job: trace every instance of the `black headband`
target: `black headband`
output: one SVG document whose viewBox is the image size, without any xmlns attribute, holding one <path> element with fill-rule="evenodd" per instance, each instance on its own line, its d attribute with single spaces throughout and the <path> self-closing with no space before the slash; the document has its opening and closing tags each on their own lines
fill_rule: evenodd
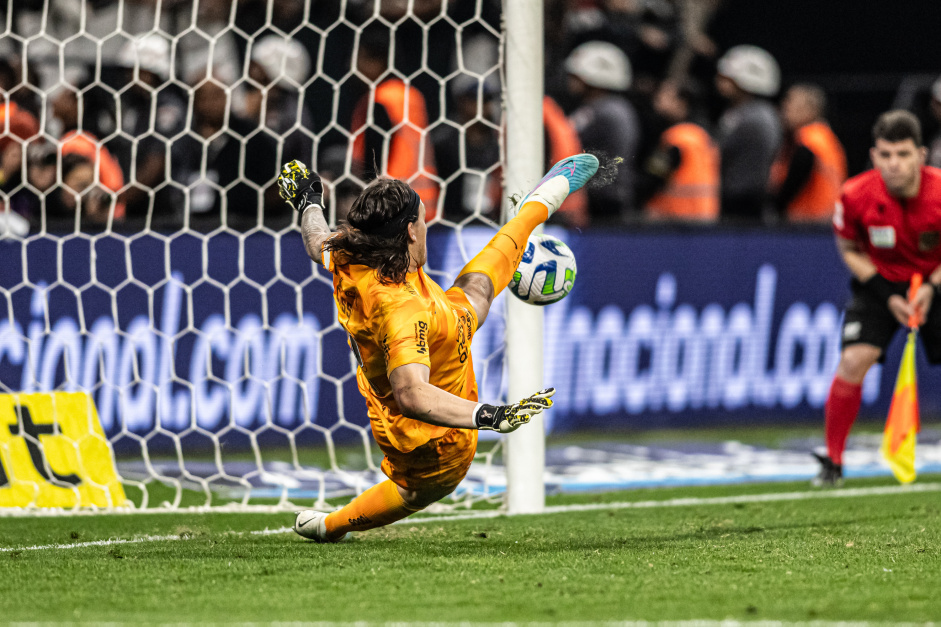
<svg viewBox="0 0 941 627">
<path fill-rule="evenodd" d="M 403 230 L 407 224 L 411 223 L 418 219 L 421 200 L 419 196 L 414 190 L 409 187 L 409 198 L 397 214 L 384 223 L 373 226 L 368 226 L 364 223 L 360 224 L 355 223 L 352 219 L 349 220 L 350 224 L 365 234 L 386 237 L 397 234 Z"/>
</svg>

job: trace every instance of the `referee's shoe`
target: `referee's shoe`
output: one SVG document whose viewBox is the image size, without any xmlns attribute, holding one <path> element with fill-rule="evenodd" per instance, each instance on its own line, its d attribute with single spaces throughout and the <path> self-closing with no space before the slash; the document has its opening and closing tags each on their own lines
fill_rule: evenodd
<svg viewBox="0 0 941 627">
<path fill-rule="evenodd" d="M 819 473 L 811 482 L 812 487 L 827 488 L 833 488 L 842 486 L 843 482 L 842 464 L 835 464 L 829 456 L 812 453 L 821 466 Z"/>
</svg>

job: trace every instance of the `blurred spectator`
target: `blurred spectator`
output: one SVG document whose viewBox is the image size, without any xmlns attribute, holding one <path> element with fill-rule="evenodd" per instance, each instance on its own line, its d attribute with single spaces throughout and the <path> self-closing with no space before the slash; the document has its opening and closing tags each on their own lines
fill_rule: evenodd
<svg viewBox="0 0 941 627">
<path fill-rule="evenodd" d="M 59 153 L 63 159 L 68 155 L 80 155 L 92 164 L 93 180 L 102 186 L 115 202 L 113 204 L 115 221 L 123 220 L 125 213 L 125 204 L 116 198 L 124 186 L 124 176 L 120 166 L 107 148 L 103 146 L 95 135 L 79 128 L 79 98 L 77 93 L 69 88 L 63 88 L 52 98 L 52 114 L 61 126 L 63 134 L 59 140 Z M 93 221 L 97 221 L 98 213 L 90 215 Z M 100 207 L 96 204 L 91 208 L 96 210 Z"/>
<path fill-rule="evenodd" d="M 583 152 L 583 148 L 577 132 L 571 122 L 565 115 L 561 107 L 549 96 L 543 96 L 543 122 L 545 130 L 545 168 L 546 172 L 554 164 L 569 156 Z M 569 195 L 554 215 L 554 220 L 576 228 L 585 228 L 589 222 L 587 190 L 583 188 Z"/>
<path fill-rule="evenodd" d="M 834 207 L 839 198 L 841 186 L 847 175 L 846 155 L 841 144 L 823 117 L 826 106 L 826 95 L 820 87 L 808 84 L 797 84 L 789 89 L 782 101 L 781 114 L 786 133 L 784 142 L 772 167 L 771 180 L 775 209 L 792 222 L 828 222 L 832 216 Z"/>
<path fill-rule="evenodd" d="M 366 27 L 361 34 L 359 47 L 356 54 L 356 68 L 359 73 L 373 88 L 370 93 L 361 98 L 353 113 L 352 130 L 354 135 L 353 158 L 353 173 L 367 181 L 381 174 L 407 181 L 420 196 L 426 208 L 426 221 L 435 217 L 439 193 L 438 184 L 433 178 L 436 174 L 432 144 L 427 136 L 428 116 L 424 98 L 419 91 L 394 75 L 387 75 L 390 40 L 388 28 L 377 22 Z"/>
<path fill-rule="evenodd" d="M 40 140 L 34 141 L 27 148 L 27 179 L 28 185 L 22 188 L 11 196 L 10 203 L 11 209 L 29 221 L 36 223 L 40 223 L 43 206 L 43 196 L 56 184 L 57 170 L 57 149 L 51 142 Z"/>
<path fill-rule="evenodd" d="M 927 165 L 935 167 L 941 167 L 941 76 L 931 85 L 929 110 L 936 122 L 935 126 L 940 129 L 928 143 L 928 152 Z"/>
<path fill-rule="evenodd" d="M 642 130 L 636 111 L 621 93 L 631 85 L 631 67 L 627 56 L 616 46 L 607 42 L 593 41 L 581 45 L 572 52 L 564 64 L 569 76 L 569 91 L 581 102 L 570 118 L 584 149 L 610 158 L 621 157 L 623 161 L 612 184 L 588 189 L 589 213 L 592 221 L 621 221 L 633 209 L 634 161 Z"/>
<path fill-rule="evenodd" d="M 353 203 L 362 191 L 362 187 L 346 175 L 348 150 L 346 145 L 337 144 L 328 147 L 320 152 L 317 162 L 317 171 L 325 184 L 324 203 L 327 208 L 332 207 L 335 212 L 330 220 L 331 224 L 338 224 L 346 220 Z"/>
<path fill-rule="evenodd" d="M 410 14 L 425 20 L 433 18 L 435 14 L 440 13 L 442 0 L 384 0 L 375 7 L 374 0 L 349 0 L 351 5 L 358 7 L 360 11 L 366 11 L 371 12 L 377 9 L 383 17 L 392 22 L 397 21 Z"/>
<path fill-rule="evenodd" d="M 228 90 L 211 77 L 193 81 L 193 110 L 191 132 L 174 142 L 171 154 L 173 179 L 186 188 L 187 208 L 192 215 L 221 219 L 223 225 L 245 228 L 258 224 L 258 216 L 263 215 L 265 224 L 272 227 L 282 227 L 290 221 L 289 215 L 277 197 L 277 186 L 269 185 L 279 170 L 275 141 L 264 132 L 258 132 L 255 124 L 230 112 Z"/>
<path fill-rule="evenodd" d="M 226 85 L 232 85 L 243 75 L 242 62 L 243 57 L 239 55 L 239 44 L 244 42 L 243 36 L 229 24 L 233 6 L 233 0 L 200 0 L 196 4 L 197 10 L 195 23 L 196 29 L 187 29 L 176 38 L 176 54 L 181 61 L 183 77 L 211 74 Z"/>
<path fill-rule="evenodd" d="M 36 142 L 29 147 L 28 154 L 28 182 L 35 188 L 41 192 L 45 192 L 55 184 L 57 176 L 57 150 L 51 142 Z"/>
<path fill-rule="evenodd" d="M 459 81 L 454 99 L 456 104 L 455 121 L 462 125 L 461 130 L 451 125 L 441 125 L 432 132 L 437 168 L 440 176 L 445 181 L 444 212 L 448 220 L 459 221 L 474 213 L 499 222 L 503 192 L 499 172 L 500 151 L 499 140 L 497 90 L 491 81 L 483 81 L 481 112 L 478 116 L 477 93 L 477 80 Z M 557 103 L 549 95 L 543 98 L 543 122 L 545 130 L 546 167 L 568 156 L 582 152 L 582 148 L 576 132 Z M 587 224 L 587 195 L 583 189 L 568 196 L 557 213 L 561 222 L 581 228 Z M 465 156 L 463 171 L 461 157 L 462 151 Z"/>
<path fill-rule="evenodd" d="M 677 45 L 680 40 L 680 20 L 674 2 L 670 0 L 605 0 L 605 4 L 616 37 L 615 41 L 623 42 L 625 49 L 635 68 L 635 87 L 648 94 L 654 91 L 658 83 L 665 75 L 667 68 L 677 49 Z"/>
<path fill-rule="evenodd" d="M 76 67 L 100 67 L 103 80 L 107 80 L 110 68 L 120 63 L 126 36 L 134 37 L 159 29 L 168 33 L 172 28 L 177 0 L 164 0 L 159 4 L 153 0 L 94 0 L 77 2 L 73 0 L 15 0 L 14 7 L 14 27 L 20 37 L 30 40 L 23 50 L 30 68 L 39 76 L 33 83 L 47 89 L 60 82 L 68 82 L 68 74 Z M 154 9 L 158 6 L 163 7 L 159 12 Z"/>
<path fill-rule="evenodd" d="M 13 100 L 13 91 L 19 80 L 16 70 L 7 61 L 0 61 L 0 190 L 3 194 L 0 201 L 4 206 L 8 200 L 11 210 L 28 218 L 29 211 L 21 194 L 15 193 L 23 184 L 24 158 L 28 140 L 38 135 L 39 125 L 37 119 Z M 11 199 L 10 194 L 15 194 Z"/>
<path fill-rule="evenodd" d="M 654 194 L 646 204 L 647 217 L 654 220 L 682 220 L 708 222 L 717 220 L 719 216 L 719 151 L 709 134 L 702 126 L 692 121 L 694 107 L 697 102 L 697 93 L 693 84 L 679 84 L 673 81 L 664 81 L 654 97 L 654 109 L 671 124 L 661 135 L 659 147 L 645 163 L 644 174 Z"/>
<path fill-rule="evenodd" d="M 47 199 L 47 209 L 51 215 L 73 220 L 77 211 L 80 215 L 82 226 L 107 224 L 114 202 L 114 196 L 100 184 L 96 182 L 96 163 L 84 154 L 77 152 L 64 154 L 62 161 L 62 184 Z"/>
<path fill-rule="evenodd" d="M 717 46 L 708 33 L 710 22 L 724 0 L 677 0 L 677 10 L 680 32 L 678 48 L 671 61 L 669 71 L 669 76 L 697 76 L 700 66 L 710 62 L 714 67 L 714 59 L 717 53 Z"/>
<path fill-rule="evenodd" d="M 494 79 L 479 81 L 468 75 L 461 75 L 452 84 L 454 107 L 453 121 L 460 125 L 442 124 L 431 132 L 437 172 L 444 182 L 443 216 L 450 221 L 461 222 L 470 215 L 476 214 L 499 222 L 502 194 L 501 183 L 497 169 L 500 162 L 500 149 L 498 88 Z"/>
<path fill-rule="evenodd" d="M 448 124 L 438 124 L 431 132 L 437 173 L 442 180 L 443 206 L 445 217 L 453 221 L 466 223 L 471 215 L 499 222 L 501 218 L 503 192 L 501 183 L 500 140 L 501 110 L 500 106 L 499 41 L 488 33 L 468 33 L 462 38 L 460 51 L 455 50 L 449 67 L 443 71 L 448 74 L 459 73 L 448 82 L 449 87 Z"/>
<path fill-rule="evenodd" d="M 302 88 L 310 75 L 310 58 L 304 46 L 296 41 L 275 35 L 266 35 L 253 43 L 247 76 L 254 82 L 245 83 L 244 114 L 247 119 L 254 121 L 263 121 L 263 126 L 282 141 L 278 162 L 282 163 L 295 159 L 312 166 L 313 138 L 304 132 L 314 127 L 310 112 L 301 103 Z"/>
<path fill-rule="evenodd" d="M 173 189 L 165 185 L 168 148 L 173 138 L 183 131 L 185 119 L 185 103 L 176 86 L 168 82 L 171 67 L 170 44 L 162 35 L 151 35 L 126 43 L 120 57 L 120 65 L 126 69 L 126 80 L 130 87 L 122 92 L 119 102 L 120 110 L 119 122 L 123 133 L 109 144 L 125 168 L 125 174 L 131 184 L 122 196 L 128 216 L 146 216 L 150 210 L 150 191 L 154 191 L 154 207 L 160 210 L 171 205 Z"/>
<path fill-rule="evenodd" d="M 755 46 L 741 45 L 732 48 L 719 60 L 716 79 L 717 90 L 729 104 L 719 120 L 718 134 L 721 162 L 721 213 L 725 219 L 758 221 L 762 218 L 767 198 L 767 184 L 772 163 L 781 140 L 781 127 L 776 109 L 764 98 L 776 95 L 780 85 L 780 72 L 776 61 L 768 52 Z"/>
<path fill-rule="evenodd" d="M 547 3 L 547 43 L 547 62 L 551 68 L 561 60 L 554 57 L 556 47 L 564 52 L 588 41 L 599 40 L 613 42 L 626 53 L 632 61 L 635 72 L 634 83 L 644 93 L 650 94 L 663 77 L 680 41 L 679 17 L 673 0 L 566 0 L 565 2 Z"/>
</svg>

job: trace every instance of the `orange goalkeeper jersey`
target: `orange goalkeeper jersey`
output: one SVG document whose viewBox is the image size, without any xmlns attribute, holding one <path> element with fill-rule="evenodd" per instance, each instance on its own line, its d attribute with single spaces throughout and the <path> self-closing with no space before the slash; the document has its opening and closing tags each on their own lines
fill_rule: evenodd
<svg viewBox="0 0 941 627">
<path fill-rule="evenodd" d="M 333 274 L 334 294 L 340 323 L 348 333 L 350 346 L 358 362 L 357 380 L 359 389 L 365 398 L 374 437 L 381 448 L 408 452 L 432 439 L 443 437 L 450 428 L 436 426 L 403 416 L 393 396 L 389 376 L 394 369 L 412 363 L 424 364 L 430 368 L 430 383 L 438 388 L 470 401 L 477 401 L 477 389 L 470 350 L 472 337 L 477 327 L 476 314 L 460 288 L 453 287 L 446 292 L 421 269 L 408 275 L 404 284 L 382 285 L 373 268 L 355 264 L 334 265 L 333 254 L 324 250 L 323 265 Z"/>
</svg>

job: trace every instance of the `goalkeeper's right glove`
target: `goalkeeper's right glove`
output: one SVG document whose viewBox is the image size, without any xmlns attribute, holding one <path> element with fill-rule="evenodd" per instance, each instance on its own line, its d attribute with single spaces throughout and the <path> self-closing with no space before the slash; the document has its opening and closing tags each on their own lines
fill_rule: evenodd
<svg viewBox="0 0 941 627">
<path fill-rule="evenodd" d="M 515 404 L 499 406 L 480 404 L 474 410 L 474 424 L 480 430 L 492 430 L 507 433 L 514 431 L 522 425 L 528 423 L 533 416 L 552 406 L 553 402 L 550 397 L 555 393 L 554 388 L 546 388 Z"/>
<path fill-rule="evenodd" d="M 309 171 L 303 162 L 294 160 L 284 165 L 278 178 L 279 194 L 283 199 L 297 211 L 302 212 L 309 206 L 313 204 L 322 207 L 323 187 L 320 176 L 315 172 Z"/>
</svg>

